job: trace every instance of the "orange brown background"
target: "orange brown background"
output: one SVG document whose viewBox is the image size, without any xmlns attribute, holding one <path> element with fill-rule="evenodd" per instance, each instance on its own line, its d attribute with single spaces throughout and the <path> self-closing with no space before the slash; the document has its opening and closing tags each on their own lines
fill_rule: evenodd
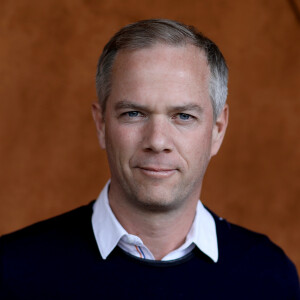
<svg viewBox="0 0 300 300">
<path fill-rule="evenodd" d="M 299 73 L 300 67 L 300 35 L 299 0 L 253 0 L 249 1 L 219 0 L 126 0 L 28 0 L 12 1 L 2 0 L 0 4 L 0 195 L 0 234 L 8 233 L 37 221 L 59 214 L 95 199 L 109 176 L 105 152 L 99 149 L 90 111 L 91 103 L 96 100 L 94 77 L 97 60 L 105 43 L 118 29 L 128 23 L 147 18 L 170 18 L 194 25 L 217 43 L 225 56 L 230 69 L 229 96 L 230 122 L 223 146 L 218 156 L 212 161 L 207 173 L 201 198 L 205 204 L 217 213 L 235 223 L 266 234 L 284 249 L 300 269 L 300 213 L 299 197 L 300 193 L 299 153 L 300 149 L 300 87 Z"/>
</svg>

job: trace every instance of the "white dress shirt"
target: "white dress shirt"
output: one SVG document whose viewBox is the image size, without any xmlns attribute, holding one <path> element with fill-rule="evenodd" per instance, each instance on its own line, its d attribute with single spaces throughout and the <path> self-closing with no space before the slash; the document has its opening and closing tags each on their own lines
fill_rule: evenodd
<svg viewBox="0 0 300 300">
<path fill-rule="evenodd" d="M 128 233 L 119 222 L 110 208 L 108 196 L 109 181 L 105 186 L 93 206 L 92 225 L 96 241 L 101 255 L 103 259 L 106 259 L 116 246 L 119 246 L 120 248 L 134 256 L 151 260 L 155 260 L 154 256 L 139 237 Z M 193 223 L 184 243 L 177 249 L 169 253 L 164 258 L 163 256 L 162 261 L 168 261 L 180 258 L 192 251 L 195 246 L 208 256 L 216 263 L 218 259 L 218 248 L 215 221 L 212 216 L 199 200 L 197 205 L 196 214 Z"/>
</svg>

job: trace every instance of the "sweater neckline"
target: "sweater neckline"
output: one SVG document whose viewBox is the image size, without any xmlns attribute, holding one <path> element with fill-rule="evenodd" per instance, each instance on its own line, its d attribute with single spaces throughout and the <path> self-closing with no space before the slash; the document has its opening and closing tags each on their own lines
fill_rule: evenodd
<svg viewBox="0 0 300 300">
<path fill-rule="evenodd" d="M 117 246 L 113 251 L 111 254 L 114 255 L 113 253 L 116 255 L 121 255 L 125 258 L 130 261 L 133 261 L 142 264 L 155 267 L 165 267 L 176 266 L 187 262 L 194 258 L 195 256 L 194 250 L 182 257 L 174 260 L 163 261 L 146 259 L 137 257 L 123 250 L 119 247 Z"/>
</svg>

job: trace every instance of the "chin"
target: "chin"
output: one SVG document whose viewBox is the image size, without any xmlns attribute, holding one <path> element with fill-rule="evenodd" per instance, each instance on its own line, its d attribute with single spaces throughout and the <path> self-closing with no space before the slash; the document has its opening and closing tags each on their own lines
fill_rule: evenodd
<svg viewBox="0 0 300 300">
<path fill-rule="evenodd" d="M 184 200 L 182 196 L 181 197 L 177 195 L 171 195 L 169 191 L 169 193 L 164 192 L 164 193 L 161 192 L 157 194 L 158 195 L 153 194 L 153 189 L 151 195 L 145 191 L 138 193 L 133 197 L 131 198 L 134 203 L 134 205 L 138 206 L 139 208 L 145 211 L 152 212 L 166 212 L 173 211 L 177 209 L 183 204 Z M 144 196 L 147 195 L 149 196 Z"/>
<path fill-rule="evenodd" d="M 159 201 L 158 200 L 152 201 L 148 199 L 146 200 L 138 201 L 137 204 L 139 207 L 141 209 L 148 212 L 159 213 L 164 213 L 176 210 L 179 205 L 175 205 L 173 202 Z"/>
</svg>

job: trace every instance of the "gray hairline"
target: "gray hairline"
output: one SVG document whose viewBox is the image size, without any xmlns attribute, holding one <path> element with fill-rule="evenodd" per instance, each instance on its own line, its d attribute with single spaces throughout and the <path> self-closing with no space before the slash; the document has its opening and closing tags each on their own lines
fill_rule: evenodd
<svg viewBox="0 0 300 300">
<path fill-rule="evenodd" d="M 97 69 L 96 82 L 96 86 L 99 103 L 102 108 L 102 111 L 105 112 L 106 104 L 111 91 L 112 75 L 112 70 L 117 54 L 125 50 L 136 51 L 142 49 L 146 49 L 154 46 L 155 44 L 170 45 L 174 47 L 192 45 L 196 46 L 199 50 L 204 53 L 209 69 L 209 93 L 213 110 L 213 117 L 215 121 L 225 105 L 227 96 L 227 91 L 228 71 L 225 60 L 217 63 L 209 61 L 208 50 L 203 46 L 197 43 L 196 39 L 190 37 L 186 37 L 178 43 L 175 43 L 157 38 L 155 41 L 147 45 L 145 44 L 131 44 L 116 50 L 105 53 L 105 48 L 100 58 Z"/>
</svg>

